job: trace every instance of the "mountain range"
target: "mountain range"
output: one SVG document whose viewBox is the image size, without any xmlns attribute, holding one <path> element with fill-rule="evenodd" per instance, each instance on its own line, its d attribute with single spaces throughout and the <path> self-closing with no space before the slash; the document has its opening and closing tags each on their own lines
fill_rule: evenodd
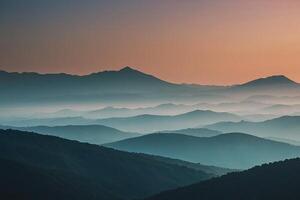
<svg viewBox="0 0 300 200">
<path fill-rule="evenodd" d="M 186 135 L 198 137 L 209 137 L 216 136 L 222 134 L 223 134 L 223 132 L 214 130 L 212 130 L 204 128 L 187 128 L 189 129 L 172 130 L 168 130 L 160 132 L 158 133 L 174 133 Z"/>
<path fill-rule="evenodd" d="M 239 121 L 244 118 L 237 115 L 229 113 L 221 112 L 216 112 L 205 110 L 196 110 L 191 112 L 190 112 L 172 116 L 173 115 L 140 115 L 132 117 L 106 118 L 108 119 L 89 119 L 81 117 L 74 117 L 52 118 L 13 120 L 5 123 L 4 125 L 11 126 L 21 127 L 28 126 L 56 126 L 79 125 L 102 125 L 107 126 L 128 132 L 133 132 L 146 133 L 153 132 L 162 131 L 170 129 L 176 130 L 177 129 L 184 129 L 192 127 L 201 126 L 223 121 Z"/>
<path fill-rule="evenodd" d="M 167 157 L 174 158 L 191 162 L 217 166 L 234 169 L 246 169 L 264 163 L 300 156 L 300 147 L 280 142 L 278 142 L 241 133 L 231 133 L 223 134 L 211 137 L 195 137 L 186 135 L 170 133 L 157 133 L 128 139 L 105 145 L 119 150 L 157 155 Z"/>
<path fill-rule="evenodd" d="M 195 110 L 195 111 L 173 116 L 151 115 L 141 115 L 133 117 L 123 118 L 115 118 L 101 119 L 97 120 L 97 124 L 101 124 L 107 126 L 113 127 L 124 131 L 145 133 L 161 131 L 168 130 L 172 129 L 173 130 L 190 128 L 193 127 L 206 125 L 211 123 L 218 122 L 226 120 L 233 121 L 237 121 L 242 119 L 240 116 L 228 113 L 215 112 L 206 110 L 202 111 L 203 110 Z"/>
<path fill-rule="evenodd" d="M 54 127 L 46 126 L 23 127 L 0 126 L 0 129 L 6 129 L 4 130 L 11 129 L 16 130 L 33 132 L 46 135 L 58 136 L 59 137 L 71 140 L 76 140 L 82 142 L 86 142 L 88 143 L 101 145 L 101 144 L 113 142 L 129 138 L 134 137 L 140 136 L 140 134 L 136 133 L 125 132 L 112 128 L 100 125 L 70 125 L 68 126 L 52 126 Z"/>
<path fill-rule="evenodd" d="M 284 76 L 273 76 L 248 82 L 244 84 L 224 87 L 207 86 L 199 85 L 177 84 L 167 82 L 129 67 L 126 67 L 118 71 L 106 71 L 83 76 L 64 74 L 13 73 L 2 71 L 0 73 L 0 84 L 1 94 L 0 103 L 4 105 L 30 105 L 34 103 L 39 105 L 52 104 L 57 104 L 65 102 L 72 103 L 83 103 L 85 104 L 99 102 L 103 104 L 111 103 L 129 103 L 136 105 L 142 102 L 147 103 L 169 102 L 175 100 L 178 102 L 200 102 L 198 101 L 222 102 L 232 99 L 232 96 L 238 96 L 242 95 L 243 97 L 262 94 L 275 94 L 279 96 L 290 94 L 300 90 L 300 85 Z"/>
<path fill-rule="evenodd" d="M 168 159 L 160 159 L 145 155 L 128 153 L 94 145 L 72 141 L 52 136 L 41 135 L 33 133 L 11 130 L 0 130 L 0 186 L 1 199 L 92 199 L 115 200 L 142 198 L 164 190 L 175 188 L 211 178 L 215 174 L 209 174 L 203 171 L 187 167 L 187 163 L 182 164 L 176 161 L 169 162 Z"/>
<path fill-rule="evenodd" d="M 206 126 L 206 128 L 219 131 L 226 132 L 243 132 L 255 135 L 262 137 L 276 137 L 285 139 L 300 140 L 300 116 L 283 116 L 281 117 L 261 122 L 250 122 L 246 121 L 234 122 L 222 122 Z"/>
</svg>

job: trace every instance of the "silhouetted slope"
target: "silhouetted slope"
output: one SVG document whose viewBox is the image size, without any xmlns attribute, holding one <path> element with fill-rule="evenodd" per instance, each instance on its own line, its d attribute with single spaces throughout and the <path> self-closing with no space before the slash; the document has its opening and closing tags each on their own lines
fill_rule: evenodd
<svg viewBox="0 0 300 200">
<path fill-rule="evenodd" d="M 276 75 L 274 76 L 267 77 L 265 78 L 261 78 L 245 83 L 241 85 L 238 86 L 241 87 L 267 87 L 272 86 L 270 87 L 277 86 L 296 86 L 299 84 L 295 82 L 283 75 Z"/>
<path fill-rule="evenodd" d="M 298 147 L 284 143 L 277 142 L 241 133 L 233 133 L 223 134 L 212 137 L 196 137 L 179 134 L 175 134 L 157 133 L 129 139 L 109 144 L 107 146 L 117 149 L 132 152 L 139 152 L 174 158 L 207 165 L 211 165 L 234 169 L 242 169 L 249 168 L 262 163 L 281 160 L 287 158 L 292 158 L 300 155 L 300 147 Z"/>
<path fill-rule="evenodd" d="M 187 128 L 189 129 L 185 129 L 166 131 L 162 131 L 162 133 L 174 133 L 188 135 L 198 137 L 209 137 L 216 136 L 224 133 L 219 131 L 213 130 L 212 130 L 204 128 Z"/>
<path fill-rule="evenodd" d="M 59 126 L 78 125 L 91 125 L 95 124 L 94 120 L 88 119 L 81 117 L 60 117 L 56 118 L 42 118 L 26 119 L 14 120 L 6 121 L 4 124 L 8 126 L 26 127 L 31 126 Z"/>
<path fill-rule="evenodd" d="M 242 119 L 238 115 L 230 114 L 231 113 L 216 112 L 205 110 L 204 111 L 200 110 L 196 110 L 194 111 L 174 116 L 154 115 L 141 115 L 133 117 L 123 118 L 115 118 L 101 119 L 96 121 L 97 124 L 101 124 L 107 126 L 113 127 L 124 131 L 135 132 L 142 132 L 146 133 L 153 132 L 168 130 L 170 129 L 175 130 L 189 128 L 194 127 L 198 125 L 204 125 L 209 124 L 214 122 L 218 122 L 226 120 L 232 121 L 236 121 Z"/>
<path fill-rule="evenodd" d="M 167 191 L 147 199 L 148 200 L 180 200 L 184 199 L 195 200 L 259 200 L 281 200 L 285 199 L 292 200 L 296 200 L 300 199 L 300 192 L 299 188 L 300 176 L 299 170 L 300 170 L 300 158 L 258 166 L 246 171 L 233 173 L 189 186 L 171 191 Z"/>
<path fill-rule="evenodd" d="M 223 122 L 210 125 L 206 126 L 207 128 L 224 132 L 244 132 L 254 134 L 258 136 L 267 137 L 276 137 L 290 139 L 300 140 L 300 116 L 285 116 L 277 118 L 261 122 L 249 122 L 245 121 L 235 122 Z"/>
<path fill-rule="evenodd" d="M 159 161 L 164 162 L 171 164 L 175 164 L 180 166 L 184 166 L 195 170 L 199 170 L 204 172 L 210 174 L 218 176 L 226 174 L 232 172 L 237 171 L 239 170 L 233 169 L 224 168 L 213 166 L 203 165 L 199 163 L 194 163 L 172 158 L 165 157 L 154 155 L 144 154 L 146 157 L 150 157 L 154 159 Z M 142 155 L 144 155 L 143 154 L 139 154 Z"/>
<path fill-rule="evenodd" d="M 43 103 L 74 102 L 86 102 L 84 103 L 99 101 L 108 101 L 112 100 L 116 101 L 120 98 L 120 101 L 125 101 L 137 99 L 146 99 L 155 94 L 161 97 L 165 95 L 160 94 L 161 92 L 172 93 L 175 91 L 180 91 L 191 90 L 191 88 L 187 86 L 174 84 L 161 80 L 151 75 L 146 74 L 128 67 L 126 67 L 118 71 L 104 71 L 83 76 L 64 74 L 49 74 L 27 73 L 12 73 L 1 71 L 0 74 L 0 86 L 2 97 L 1 95 L 0 103 L 12 104 L 13 103 Z"/>
<path fill-rule="evenodd" d="M 90 182 L 90 180 L 73 173 L 52 169 L 46 169 L 24 164 L 24 163 L 4 159 L 0 158 L 0 199 L 17 199 L 28 200 L 43 199 L 47 200 L 60 199 L 73 199 L 77 200 L 88 199 L 99 199 L 100 196 L 102 200 L 115 200 L 122 199 L 117 197 L 117 195 L 110 193 L 97 185 Z"/>
<path fill-rule="evenodd" d="M 100 125 L 71 125 L 69 126 L 59 126 L 51 127 L 47 126 L 25 127 L 2 127 L 2 129 L 11 129 L 25 131 L 30 131 L 35 132 L 41 134 L 51 135 L 61 137 L 66 139 L 75 140 L 82 142 L 87 142 L 93 144 L 101 144 L 118 141 L 120 140 L 138 136 L 140 136 L 140 134 L 135 133 L 123 132 L 116 129 Z"/>
<path fill-rule="evenodd" d="M 225 90 L 222 91 L 233 96 L 247 98 L 254 95 L 264 95 L 285 96 L 296 96 L 294 95 L 300 92 L 300 84 L 293 81 L 286 77 L 282 75 L 275 75 L 277 76 L 272 76 L 264 78 L 260 78 L 243 84 L 237 85 Z"/>
<path fill-rule="evenodd" d="M 94 145 L 67 140 L 52 136 L 47 136 L 26 132 L 10 130 L 0 130 L 0 158 L 17 162 L 23 165 L 42 169 L 42 178 L 45 178 L 44 174 L 53 170 L 59 174 L 59 176 L 53 175 L 53 179 L 60 179 L 60 174 L 67 178 L 62 180 L 62 184 L 69 184 L 69 177 L 78 177 L 78 184 L 80 187 L 87 188 L 89 192 L 85 194 L 86 190 L 82 191 L 73 190 L 73 185 L 66 185 L 66 187 L 76 194 L 86 196 L 81 199 L 88 199 L 94 193 L 98 199 L 102 199 L 102 190 L 103 192 L 103 198 L 110 194 L 114 194 L 112 197 L 116 196 L 125 199 L 141 198 L 158 192 L 164 190 L 174 188 L 209 178 L 213 175 L 190 169 L 186 167 L 166 163 L 141 155 L 123 152 L 118 151 Z M 22 182 L 23 184 L 27 184 L 32 193 L 37 191 L 33 184 L 30 188 L 30 183 L 31 174 L 24 172 L 26 176 Z M 22 191 L 22 188 L 9 188 L 17 194 L 19 190 Z M 53 181 L 51 180 L 44 180 L 47 188 L 47 184 L 51 185 Z M 49 188 L 44 189 L 55 193 L 56 186 L 53 189 Z M 12 170 L 10 174 L 12 182 L 15 178 Z M 96 189 L 90 192 L 90 188 Z M 65 195 L 62 190 L 61 196 Z"/>
</svg>

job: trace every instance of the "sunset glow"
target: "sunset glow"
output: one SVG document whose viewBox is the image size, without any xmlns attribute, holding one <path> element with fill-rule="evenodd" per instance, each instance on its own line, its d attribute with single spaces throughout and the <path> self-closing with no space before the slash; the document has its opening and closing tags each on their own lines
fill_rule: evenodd
<svg viewBox="0 0 300 200">
<path fill-rule="evenodd" d="M 113 1 L 77 0 L 73 1 L 65 0 L 44 1 L 32 0 L 21 1 L 13 0 L 5 0 L 0 2 L 0 21 L 1 25 L 0 46 L 0 69 L 10 71 L 35 71 L 45 73 L 63 72 L 75 74 L 85 74 L 110 69 L 119 69 L 124 66 L 130 66 L 169 81 L 208 84 L 229 84 L 246 82 L 255 78 L 277 74 L 283 74 L 300 83 L 300 2 L 296 0 L 255 0 L 251 1 L 241 0 L 231 0 L 225 1 L 219 0 L 183 1 L 169 0 L 161 1 L 131 0 Z"/>
</svg>

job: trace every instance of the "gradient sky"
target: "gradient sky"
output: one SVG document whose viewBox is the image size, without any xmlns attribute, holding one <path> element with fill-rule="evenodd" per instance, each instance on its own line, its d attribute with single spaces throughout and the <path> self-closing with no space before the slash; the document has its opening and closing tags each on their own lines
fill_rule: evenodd
<svg viewBox="0 0 300 200">
<path fill-rule="evenodd" d="M 110 69 L 119 69 L 123 66 L 131 66 L 169 81 L 176 82 L 211 84 L 228 84 L 244 82 L 259 77 L 277 74 L 284 74 L 300 83 L 300 0 L 163 0 L 0 0 L 0 69 L 11 71 L 34 71 L 43 73 L 63 72 L 75 74 L 83 74 Z"/>
</svg>

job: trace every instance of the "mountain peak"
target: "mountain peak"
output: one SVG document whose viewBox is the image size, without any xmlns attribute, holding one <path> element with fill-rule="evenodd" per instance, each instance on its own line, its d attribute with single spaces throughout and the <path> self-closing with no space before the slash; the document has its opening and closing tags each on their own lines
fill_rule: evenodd
<svg viewBox="0 0 300 200">
<path fill-rule="evenodd" d="M 239 86 L 261 86 L 278 85 L 296 85 L 297 83 L 287 77 L 283 75 L 273 75 L 275 76 L 264 77 L 266 78 L 261 78 L 245 83 Z"/>
<path fill-rule="evenodd" d="M 131 67 L 127 66 L 119 70 L 119 72 L 139 72 L 139 71 Z"/>
</svg>

